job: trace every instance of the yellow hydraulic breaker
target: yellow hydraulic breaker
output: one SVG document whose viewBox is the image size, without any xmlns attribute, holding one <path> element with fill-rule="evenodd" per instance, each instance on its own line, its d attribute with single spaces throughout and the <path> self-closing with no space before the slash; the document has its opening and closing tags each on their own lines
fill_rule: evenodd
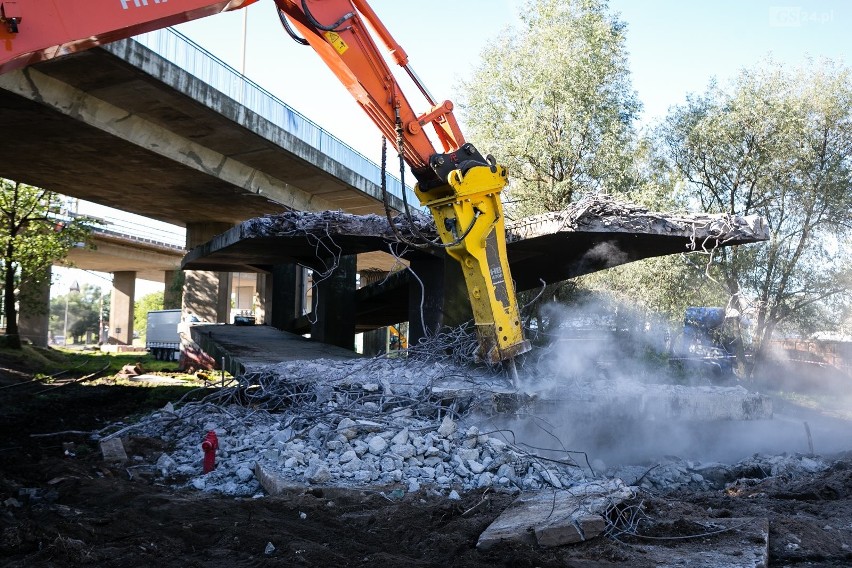
<svg viewBox="0 0 852 568">
<path fill-rule="evenodd" d="M 487 165 L 475 165 L 465 169 L 459 168 L 451 170 L 446 178 L 447 184 L 422 191 L 419 185 L 414 189 L 422 205 L 428 206 L 433 216 L 440 236 L 448 253 L 461 264 L 474 316 L 480 346 L 479 357 L 489 362 L 511 361 L 514 357 L 530 350 L 530 343 L 524 339 L 517 302 L 506 253 L 505 230 L 500 194 L 507 182 L 507 169 L 492 162 Z"/>
</svg>

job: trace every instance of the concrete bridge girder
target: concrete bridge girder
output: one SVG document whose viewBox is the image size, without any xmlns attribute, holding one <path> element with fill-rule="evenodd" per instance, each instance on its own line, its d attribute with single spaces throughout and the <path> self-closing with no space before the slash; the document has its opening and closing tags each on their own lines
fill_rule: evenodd
<svg viewBox="0 0 852 568">
<path fill-rule="evenodd" d="M 34 101 L 176 163 L 213 177 L 234 187 L 230 195 L 209 193 L 195 196 L 200 205 L 206 200 L 234 200 L 241 189 L 244 193 L 239 197 L 254 196 L 273 203 L 267 209 L 283 206 L 299 210 L 335 209 L 335 204 L 274 177 L 235 158 L 214 150 L 178 134 L 167 128 L 105 101 L 31 68 L 23 71 L 15 71 L 0 76 L 0 87 Z M 167 196 L 160 204 L 158 217 L 171 222 L 184 223 L 186 219 L 169 216 Z M 246 150 L 232 147 L 233 156 L 238 156 Z M 238 215 L 232 219 L 235 223 L 243 219 Z"/>
<path fill-rule="evenodd" d="M 185 251 L 178 248 L 169 248 L 118 238 L 111 238 L 96 234 L 89 240 L 89 246 L 72 248 L 63 263 L 80 269 L 106 273 L 128 271 L 135 271 L 138 279 L 160 282 L 167 281 L 164 273 L 179 270 Z"/>
</svg>

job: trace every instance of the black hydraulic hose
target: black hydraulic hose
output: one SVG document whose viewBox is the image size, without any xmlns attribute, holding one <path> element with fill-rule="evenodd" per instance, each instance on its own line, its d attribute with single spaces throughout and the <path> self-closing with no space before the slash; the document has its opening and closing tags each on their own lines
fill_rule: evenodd
<svg viewBox="0 0 852 568">
<path fill-rule="evenodd" d="M 341 31 L 338 26 L 355 16 L 354 12 L 350 12 L 346 14 L 333 24 L 329 26 L 326 26 L 322 24 L 314 18 L 307 5 L 307 0 L 302 0 L 301 4 L 304 12 L 310 23 L 317 28 L 324 31 Z"/>
<path fill-rule="evenodd" d="M 442 249 L 450 248 L 458 245 L 463 242 L 472 230 L 479 216 L 478 212 L 475 214 L 473 219 L 463 234 L 450 243 L 442 243 L 430 240 L 423 234 L 415 224 L 411 216 L 406 196 L 404 177 L 405 169 L 403 141 L 403 133 L 401 119 L 399 113 L 399 109 L 396 110 L 396 123 L 397 147 L 400 166 L 400 176 L 402 191 L 402 197 L 406 218 L 414 233 L 422 240 L 430 246 Z"/>
<path fill-rule="evenodd" d="M 291 26 L 284 12 L 280 8 L 276 6 L 280 22 L 288 35 L 297 43 L 304 45 L 309 45 L 308 41 L 304 38 L 299 36 Z"/>
<path fill-rule="evenodd" d="M 388 202 L 388 194 L 386 180 L 386 138 L 382 137 L 382 143 L 381 166 L 381 186 L 384 208 L 389 225 L 397 239 L 401 242 L 407 245 L 415 248 L 424 249 L 430 245 L 423 243 L 416 243 L 408 241 L 400 232 L 394 223 L 391 213 L 390 206 Z M 403 196 L 405 189 L 403 185 Z"/>
</svg>

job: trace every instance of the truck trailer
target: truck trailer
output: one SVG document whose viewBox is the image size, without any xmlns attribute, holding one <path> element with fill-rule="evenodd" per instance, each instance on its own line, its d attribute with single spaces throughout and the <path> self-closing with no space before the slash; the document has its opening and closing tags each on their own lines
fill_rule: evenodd
<svg viewBox="0 0 852 568">
<path fill-rule="evenodd" d="M 170 361 L 179 359 L 180 347 L 180 339 L 178 331 L 178 326 L 181 321 L 181 309 L 171 309 L 169 310 L 155 310 L 147 312 L 146 350 L 158 360 Z"/>
</svg>

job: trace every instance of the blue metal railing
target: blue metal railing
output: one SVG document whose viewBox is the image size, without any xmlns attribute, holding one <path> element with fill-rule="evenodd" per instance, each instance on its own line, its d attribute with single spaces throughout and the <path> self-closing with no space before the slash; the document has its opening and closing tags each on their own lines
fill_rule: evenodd
<svg viewBox="0 0 852 568">
<path fill-rule="evenodd" d="M 381 168 L 366 157 L 304 116 L 270 93 L 180 33 L 170 28 L 166 28 L 135 36 L 134 40 L 185 70 L 192 75 L 205 82 L 248 109 L 258 114 L 294 136 L 377 185 L 381 185 Z M 399 179 L 386 174 L 388 192 L 402 199 L 402 185 Z M 407 186 L 407 199 L 410 206 L 419 207 L 419 201 L 411 188 Z"/>
</svg>

